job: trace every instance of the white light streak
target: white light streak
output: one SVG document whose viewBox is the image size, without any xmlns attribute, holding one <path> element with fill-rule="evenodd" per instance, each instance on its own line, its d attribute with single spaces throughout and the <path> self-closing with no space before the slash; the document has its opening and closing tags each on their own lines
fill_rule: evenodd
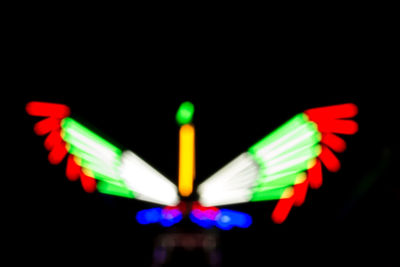
<svg viewBox="0 0 400 267">
<path fill-rule="evenodd" d="M 67 128 L 62 130 L 61 134 L 62 138 L 72 145 L 83 151 L 87 154 L 96 155 L 97 158 L 103 159 L 103 161 L 111 161 L 115 159 L 118 155 L 112 150 L 101 144 L 87 137 L 79 132 L 74 130 L 75 129 Z M 69 135 L 69 138 L 65 138 L 65 135 Z"/>
<path fill-rule="evenodd" d="M 272 166 L 277 165 L 288 159 L 292 158 L 301 157 L 307 155 L 311 157 L 315 157 L 320 154 L 321 150 L 321 147 L 313 142 L 311 143 L 310 141 L 310 143 L 297 149 L 279 156 L 267 162 L 267 166 Z"/>
<path fill-rule="evenodd" d="M 236 158 L 204 182 L 198 187 L 198 192 L 200 196 L 199 200 L 201 204 L 207 206 L 232 204 L 250 201 L 252 194 L 251 188 L 253 187 L 255 182 L 258 177 L 259 168 L 258 164 L 254 161 L 248 153 L 243 153 Z"/>
<path fill-rule="evenodd" d="M 307 169 L 308 165 L 306 163 L 311 160 L 310 156 L 306 155 L 306 156 L 301 157 L 276 165 L 267 168 L 266 172 L 264 172 L 265 174 L 270 175 L 275 174 L 295 166 L 298 165 L 299 165 L 297 171 L 299 172 L 303 170 Z"/>
<path fill-rule="evenodd" d="M 156 203 L 164 205 L 170 205 L 172 206 L 178 204 L 179 199 L 178 196 L 177 187 L 169 180 L 132 152 L 130 151 L 124 151 L 121 157 L 120 177 L 124 180 L 126 185 L 135 193 L 135 197 L 142 200 Z"/>
</svg>

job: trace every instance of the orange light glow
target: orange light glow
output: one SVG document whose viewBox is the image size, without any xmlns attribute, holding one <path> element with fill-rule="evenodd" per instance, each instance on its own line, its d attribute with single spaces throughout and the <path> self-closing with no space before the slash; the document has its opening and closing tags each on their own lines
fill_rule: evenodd
<svg viewBox="0 0 400 267">
<path fill-rule="evenodd" d="M 195 131 L 193 125 L 189 124 L 185 124 L 180 128 L 179 139 L 179 191 L 182 196 L 188 196 L 192 193 L 193 187 L 193 182 L 195 170 L 195 166 L 194 162 L 195 158 Z"/>
</svg>

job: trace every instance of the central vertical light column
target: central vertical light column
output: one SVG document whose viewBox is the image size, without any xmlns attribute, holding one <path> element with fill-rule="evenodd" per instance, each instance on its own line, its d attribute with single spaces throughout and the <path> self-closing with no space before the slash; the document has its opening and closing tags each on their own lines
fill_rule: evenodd
<svg viewBox="0 0 400 267">
<path fill-rule="evenodd" d="M 179 186 L 178 184 L 179 191 L 182 196 L 188 196 L 192 193 L 193 189 L 193 184 L 195 169 L 195 133 L 194 126 L 190 124 L 185 124 L 180 127 L 179 136 Z"/>
<path fill-rule="evenodd" d="M 189 196 L 193 190 L 193 182 L 195 175 L 195 130 L 193 124 L 191 124 L 194 112 L 194 106 L 191 102 L 187 101 L 181 104 L 177 112 L 176 117 L 177 122 L 180 127 L 179 134 L 179 165 L 178 178 L 179 176 L 178 185 L 179 193 L 185 197 Z"/>
</svg>

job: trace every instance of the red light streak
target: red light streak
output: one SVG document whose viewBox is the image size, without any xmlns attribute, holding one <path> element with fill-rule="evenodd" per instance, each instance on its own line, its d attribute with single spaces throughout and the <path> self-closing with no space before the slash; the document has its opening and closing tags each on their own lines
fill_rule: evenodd
<svg viewBox="0 0 400 267">
<path fill-rule="evenodd" d="M 336 119 L 351 118 L 358 114 L 358 109 L 356 105 L 354 104 L 349 103 L 347 104 L 343 104 L 324 107 L 315 108 L 305 111 L 306 115 L 308 116 L 310 120 L 315 121 L 332 120 Z"/>
<path fill-rule="evenodd" d="M 210 211 L 217 212 L 220 210 L 217 208 L 212 206 L 208 207 L 202 206 L 199 202 L 195 201 L 197 202 L 193 202 L 192 206 L 192 210 L 199 210 L 203 212 L 206 211 Z"/>
<path fill-rule="evenodd" d="M 54 147 L 56 145 L 62 141 L 61 135 L 60 134 L 60 130 L 53 130 L 55 131 L 51 131 L 49 135 L 46 138 L 44 142 L 44 147 L 48 150 L 52 150 Z"/>
<path fill-rule="evenodd" d="M 345 151 L 346 147 L 346 143 L 343 139 L 336 135 L 331 133 L 325 133 L 327 134 L 323 134 L 322 137 L 321 143 L 325 144 L 326 145 L 333 150 L 340 153 Z"/>
<path fill-rule="evenodd" d="M 319 131 L 324 133 L 327 132 L 331 132 L 341 134 L 345 134 L 350 135 L 355 134 L 358 130 L 358 124 L 355 122 L 351 120 L 320 120 L 322 121 L 317 121 L 318 129 Z"/>
<path fill-rule="evenodd" d="M 306 196 L 309 183 L 307 179 L 305 182 L 298 184 L 297 183 L 294 187 L 294 205 L 298 207 L 299 206 L 300 206 L 304 203 Z"/>
<path fill-rule="evenodd" d="M 67 159 L 66 172 L 66 177 L 71 181 L 75 181 L 79 179 L 81 169 L 79 165 L 75 162 L 74 157 L 74 156 L 70 154 Z"/>
<path fill-rule="evenodd" d="M 82 171 L 80 173 L 80 178 L 82 186 L 85 192 L 90 193 L 96 192 L 95 191 L 97 187 L 97 184 L 95 179 L 87 175 Z"/>
<path fill-rule="evenodd" d="M 309 183 L 311 188 L 316 189 L 320 188 L 322 184 L 323 179 L 322 178 L 322 168 L 321 163 L 317 158 L 316 163 L 313 167 L 308 170 L 307 177 Z"/>
<path fill-rule="evenodd" d="M 34 126 L 34 132 L 38 135 L 44 135 L 52 131 L 60 128 L 60 120 L 52 117 L 50 117 L 37 122 Z"/>
<path fill-rule="evenodd" d="M 286 219 L 295 201 L 295 199 L 294 194 L 292 197 L 284 199 L 283 198 L 279 200 L 272 213 L 271 218 L 274 223 L 279 224 L 283 223 Z"/>
<path fill-rule="evenodd" d="M 60 163 L 62 163 L 61 162 L 67 154 L 68 152 L 66 148 L 66 146 L 64 142 L 61 142 L 59 143 L 53 147 L 48 156 L 48 159 L 51 164 L 56 165 Z"/>
<path fill-rule="evenodd" d="M 61 104 L 48 103 L 44 102 L 40 102 L 32 101 L 33 102 L 29 102 L 26 106 L 26 111 L 29 115 L 34 116 L 48 117 L 61 118 L 59 119 L 64 118 L 69 116 L 70 114 L 70 110 L 68 106 Z"/>
<path fill-rule="evenodd" d="M 320 153 L 319 157 L 324 165 L 328 170 L 332 172 L 338 172 L 341 166 L 340 162 L 337 158 L 329 148 L 323 145 L 321 155 Z"/>
</svg>

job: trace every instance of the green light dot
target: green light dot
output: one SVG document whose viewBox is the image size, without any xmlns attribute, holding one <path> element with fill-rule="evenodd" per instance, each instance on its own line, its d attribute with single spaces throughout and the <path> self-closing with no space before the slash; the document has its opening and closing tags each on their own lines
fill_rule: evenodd
<svg viewBox="0 0 400 267">
<path fill-rule="evenodd" d="M 177 123 L 180 125 L 191 123 L 194 112 L 194 106 L 191 102 L 187 101 L 181 104 L 177 112 L 176 117 Z"/>
</svg>

